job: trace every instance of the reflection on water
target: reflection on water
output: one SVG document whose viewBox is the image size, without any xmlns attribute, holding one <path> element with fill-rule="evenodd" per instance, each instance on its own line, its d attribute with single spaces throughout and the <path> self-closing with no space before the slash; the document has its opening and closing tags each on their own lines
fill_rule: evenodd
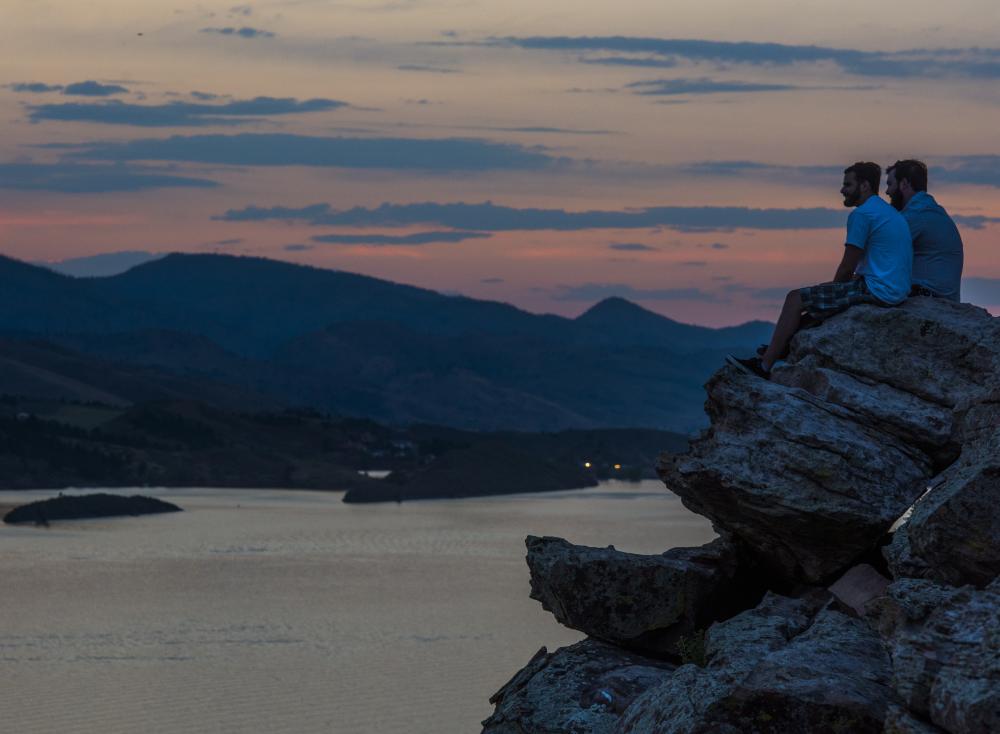
<svg viewBox="0 0 1000 734">
<path fill-rule="evenodd" d="M 260 490 L 140 490 L 178 503 L 186 513 L 54 523 L 50 528 L 0 526 L 0 567 L 4 588 L 0 601 L 0 701 L 4 701 L 5 732 L 127 732 L 146 731 L 410 733 L 458 734 L 475 731 L 491 709 L 486 699 L 544 644 L 551 649 L 579 639 L 529 599 L 523 540 L 525 534 L 558 535 L 577 543 L 648 553 L 705 542 L 713 536 L 708 522 L 689 513 L 658 482 L 608 483 L 593 489 L 557 493 L 383 505 L 343 505 L 340 493 Z M 55 492 L 0 492 L 0 504 L 20 504 Z"/>
</svg>

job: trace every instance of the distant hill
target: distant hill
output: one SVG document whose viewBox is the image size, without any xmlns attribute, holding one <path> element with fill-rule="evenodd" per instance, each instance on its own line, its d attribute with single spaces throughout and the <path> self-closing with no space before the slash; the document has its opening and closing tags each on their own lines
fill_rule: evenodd
<svg viewBox="0 0 1000 734">
<path fill-rule="evenodd" d="M 591 339 L 601 343 L 634 346 L 662 346 L 680 353 L 745 346 L 769 340 L 774 325 L 761 321 L 752 321 L 738 326 L 714 329 L 677 322 L 645 309 L 623 298 L 612 297 L 601 301 L 576 319 L 575 323 L 591 332 Z"/>
<path fill-rule="evenodd" d="M 549 433 L 471 432 L 423 424 L 406 427 L 387 427 L 368 420 L 335 418 L 308 411 L 281 411 L 250 414 L 225 411 L 194 401 L 152 401 L 126 407 L 0 396 L 0 489 L 154 485 L 175 487 L 186 486 L 301 488 L 354 491 L 348 501 L 371 502 L 553 490 L 592 486 L 601 478 L 654 478 L 656 457 L 663 450 L 680 451 L 688 444 L 684 436 L 668 432 L 636 429 Z M 366 475 L 374 469 L 391 472 L 382 480 Z"/>
<path fill-rule="evenodd" d="M 87 362 L 97 361 L 144 380 L 161 390 L 173 379 L 175 394 L 232 409 L 234 398 L 251 410 L 277 403 L 399 423 L 426 422 L 479 430 L 547 430 L 633 426 L 688 431 L 704 423 L 702 384 L 730 350 L 746 351 L 767 338 L 771 326 L 758 322 L 717 330 L 674 322 L 622 299 L 606 299 L 576 319 L 531 314 L 506 304 L 452 296 L 359 275 L 256 258 L 173 254 L 110 277 L 74 279 L 0 256 L 0 332 L 14 341 L 45 339 L 75 353 L 79 368 L 64 358 L 62 377 L 114 393 Z M 7 391 L 0 368 L 0 392 Z"/>
<path fill-rule="evenodd" d="M 41 262 L 37 264 L 62 274 L 77 277 L 102 277 L 120 274 L 137 265 L 160 258 L 161 254 L 139 251 L 121 251 L 123 252 L 106 253 L 90 256 L 75 258 L 70 258 L 53 262 Z"/>
</svg>

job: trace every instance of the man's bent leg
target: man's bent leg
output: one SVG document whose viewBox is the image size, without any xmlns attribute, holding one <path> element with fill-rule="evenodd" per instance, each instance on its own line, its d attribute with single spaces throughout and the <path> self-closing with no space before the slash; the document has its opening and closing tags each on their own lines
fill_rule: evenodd
<svg viewBox="0 0 1000 734">
<path fill-rule="evenodd" d="M 785 356 L 792 338 L 798 330 L 801 322 L 803 305 L 799 290 L 790 291 L 787 295 L 769 345 L 761 359 L 762 366 L 769 371 L 774 363 Z"/>
</svg>

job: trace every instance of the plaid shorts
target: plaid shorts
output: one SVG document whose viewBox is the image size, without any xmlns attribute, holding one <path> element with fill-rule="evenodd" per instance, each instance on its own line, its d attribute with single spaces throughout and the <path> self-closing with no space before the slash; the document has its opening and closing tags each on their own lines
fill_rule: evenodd
<svg viewBox="0 0 1000 734">
<path fill-rule="evenodd" d="M 870 293 L 863 278 L 857 278 L 844 282 L 830 282 L 800 289 L 799 292 L 804 310 L 815 319 L 822 320 L 842 311 L 854 305 L 865 303 L 879 305 L 886 305 Z"/>
</svg>

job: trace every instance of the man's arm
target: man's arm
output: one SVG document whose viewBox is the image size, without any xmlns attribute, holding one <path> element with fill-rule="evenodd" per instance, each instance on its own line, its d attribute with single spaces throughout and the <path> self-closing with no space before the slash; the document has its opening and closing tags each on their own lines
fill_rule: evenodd
<svg viewBox="0 0 1000 734">
<path fill-rule="evenodd" d="M 863 258 L 864 250 L 853 245 L 845 244 L 843 257 L 834 277 L 834 282 L 845 282 L 849 281 L 853 278 L 856 268 Z"/>
</svg>

